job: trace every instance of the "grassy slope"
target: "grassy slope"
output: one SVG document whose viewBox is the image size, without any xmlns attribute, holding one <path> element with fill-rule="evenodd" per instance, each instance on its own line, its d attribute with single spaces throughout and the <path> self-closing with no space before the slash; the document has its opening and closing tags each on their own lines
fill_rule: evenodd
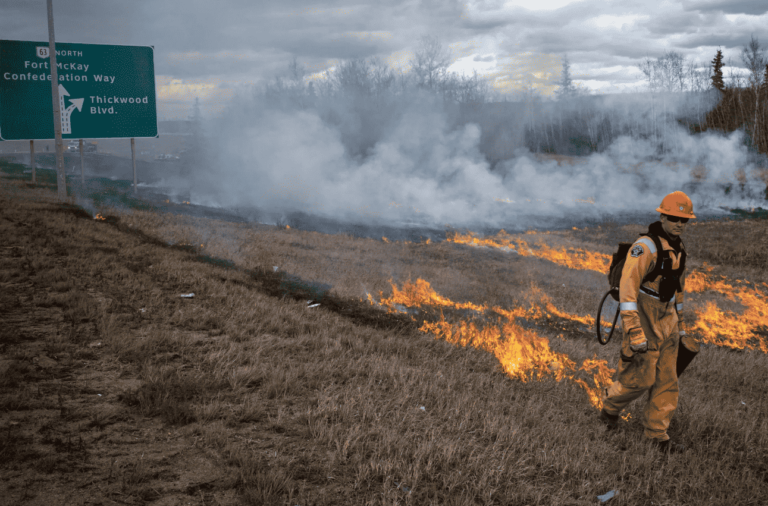
<svg viewBox="0 0 768 506">
<path fill-rule="evenodd" d="M 0 256 L 0 395 L 0 503 L 55 504 L 64 496 L 71 502 L 231 504 L 595 504 L 597 495 L 618 489 L 617 504 L 760 504 L 768 494 L 768 400 L 768 362 L 765 355 L 707 348 L 681 379 L 681 404 L 669 433 L 692 448 L 683 456 L 661 457 L 641 439 L 641 401 L 629 407 L 633 417 L 613 434 L 605 434 L 580 387 L 548 379 L 524 383 L 507 378 L 489 353 L 455 347 L 418 332 L 407 317 L 383 314 L 359 300 L 369 293 L 390 292 L 388 280 L 426 279 L 445 297 L 510 306 L 535 303 L 543 291 L 560 309 L 579 314 L 591 313 L 606 280 L 597 273 L 569 270 L 542 260 L 448 244 L 399 244 L 135 211 L 101 210 L 120 219 L 95 221 L 74 207 L 57 204 L 50 189 L 29 189 L 20 181 L 0 180 L 0 228 L 4 239 Z M 722 260 L 700 244 L 765 233 L 764 221 L 692 226 L 687 242 L 695 262 Z M 564 332 L 556 327 L 540 329 L 556 350 L 569 353 L 577 362 L 594 355 L 616 365 L 617 342 L 601 348 L 584 328 Z M 611 252 L 616 240 L 630 238 L 638 227 L 611 227 L 549 235 L 542 240 Z M 766 249 L 737 241 L 741 261 L 717 268 L 764 282 L 758 260 Z M 306 308 L 307 298 L 320 299 L 321 307 Z M 195 292 L 194 299 L 180 299 L 179 294 Z"/>
</svg>

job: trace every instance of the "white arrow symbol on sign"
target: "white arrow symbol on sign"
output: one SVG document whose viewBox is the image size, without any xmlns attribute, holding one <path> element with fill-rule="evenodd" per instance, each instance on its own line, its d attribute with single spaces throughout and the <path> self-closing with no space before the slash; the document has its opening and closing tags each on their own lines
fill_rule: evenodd
<svg viewBox="0 0 768 506">
<path fill-rule="evenodd" d="M 76 107 L 81 112 L 84 99 L 82 98 L 74 99 L 70 99 L 71 105 L 65 109 L 64 107 L 65 103 L 65 96 L 69 97 L 69 94 L 63 85 L 59 84 L 60 111 L 62 109 L 61 120 L 62 134 L 71 134 L 71 122 L 70 118 L 73 111 Z"/>
<path fill-rule="evenodd" d="M 78 99 L 70 99 L 71 105 L 66 109 L 65 114 L 71 114 L 71 111 L 75 108 L 77 108 L 79 112 L 80 111 L 82 110 L 82 106 L 84 101 L 83 97 Z"/>
</svg>

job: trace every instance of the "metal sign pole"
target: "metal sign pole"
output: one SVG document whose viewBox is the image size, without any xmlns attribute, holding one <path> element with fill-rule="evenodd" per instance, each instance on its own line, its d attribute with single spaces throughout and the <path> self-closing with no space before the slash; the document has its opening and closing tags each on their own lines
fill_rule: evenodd
<svg viewBox="0 0 768 506">
<path fill-rule="evenodd" d="M 64 172 L 64 163 L 60 106 L 59 103 L 58 76 L 56 60 L 56 56 L 52 0 L 47 0 L 49 39 L 49 59 L 51 66 L 51 81 L 54 119 L 55 141 L 56 156 L 57 178 L 57 192 L 59 200 L 63 200 L 67 198 L 66 180 L 66 176 Z"/>
<path fill-rule="evenodd" d="M 80 160 L 81 168 L 81 184 L 85 185 L 84 184 L 84 160 L 83 143 L 83 139 L 79 139 Z"/>
<path fill-rule="evenodd" d="M 134 193 L 138 192 L 137 191 L 137 175 L 136 170 L 135 147 L 135 141 L 133 137 L 131 139 L 131 151 L 132 155 L 133 173 Z"/>
<path fill-rule="evenodd" d="M 32 184 L 36 184 L 36 172 L 35 157 L 34 140 L 30 140 L 30 161 L 32 177 Z"/>
</svg>

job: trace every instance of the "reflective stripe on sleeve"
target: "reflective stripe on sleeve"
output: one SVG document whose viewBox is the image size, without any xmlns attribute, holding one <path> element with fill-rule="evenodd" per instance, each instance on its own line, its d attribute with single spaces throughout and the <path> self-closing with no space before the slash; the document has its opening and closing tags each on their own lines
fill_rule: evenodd
<svg viewBox="0 0 768 506">
<path fill-rule="evenodd" d="M 623 302 L 621 303 L 620 304 L 620 310 L 622 311 L 637 310 L 637 303 L 635 302 Z"/>
<path fill-rule="evenodd" d="M 651 254 L 655 254 L 657 250 L 653 240 L 647 237 L 642 237 L 635 242 L 638 243 L 643 243 L 649 250 Z"/>
<path fill-rule="evenodd" d="M 676 306 L 676 310 L 679 312 L 683 310 L 683 303 L 678 303 Z"/>
</svg>

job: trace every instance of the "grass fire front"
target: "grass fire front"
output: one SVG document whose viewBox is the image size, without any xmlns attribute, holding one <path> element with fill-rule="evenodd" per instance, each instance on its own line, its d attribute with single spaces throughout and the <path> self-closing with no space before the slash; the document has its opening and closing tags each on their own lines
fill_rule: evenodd
<svg viewBox="0 0 768 506">
<path fill-rule="evenodd" d="M 493 354 L 468 346 L 455 345 L 418 330 L 421 320 L 442 317 L 436 309 L 388 313 L 366 299 L 382 300 L 409 279 L 425 279 L 450 300 L 510 308 L 537 306 L 544 299 L 569 314 L 591 315 L 606 284 L 603 274 L 557 265 L 544 259 L 443 241 L 433 244 L 382 241 L 241 223 L 230 223 L 139 209 L 128 211 L 102 206 L 97 220 L 75 205 L 58 203 L 51 188 L 29 188 L 21 179 L 0 178 L 0 406 L 0 504 L 303 504 L 595 504 L 598 496 L 616 489 L 615 504 L 760 504 L 768 494 L 768 362 L 764 353 L 707 346 L 681 379 L 681 401 L 669 433 L 690 448 L 684 456 L 663 456 L 641 439 L 641 400 L 631 405 L 618 430 L 606 434 L 581 387 L 546 375 L 525 381 L 509 378 Z M 718 273 L 758 284 L 768 281 L 764 268 L 766 221 L 707 222 L 689 228 L 686 240 L 693 269 L 707 262 Z M 589 329 L 550 317 L 532 326 L 556 350 L 579 362 L 596 357 L 616 367 L 617 343 L 599 347 Z M 552 248 L 566 245 L 606 253 L 647 225 L 605 226 L 541 236 Z M 738 304 L 707 292 L 689 302 L 693 309 L 713 300 L 738 312 Z"/>
</svg>

